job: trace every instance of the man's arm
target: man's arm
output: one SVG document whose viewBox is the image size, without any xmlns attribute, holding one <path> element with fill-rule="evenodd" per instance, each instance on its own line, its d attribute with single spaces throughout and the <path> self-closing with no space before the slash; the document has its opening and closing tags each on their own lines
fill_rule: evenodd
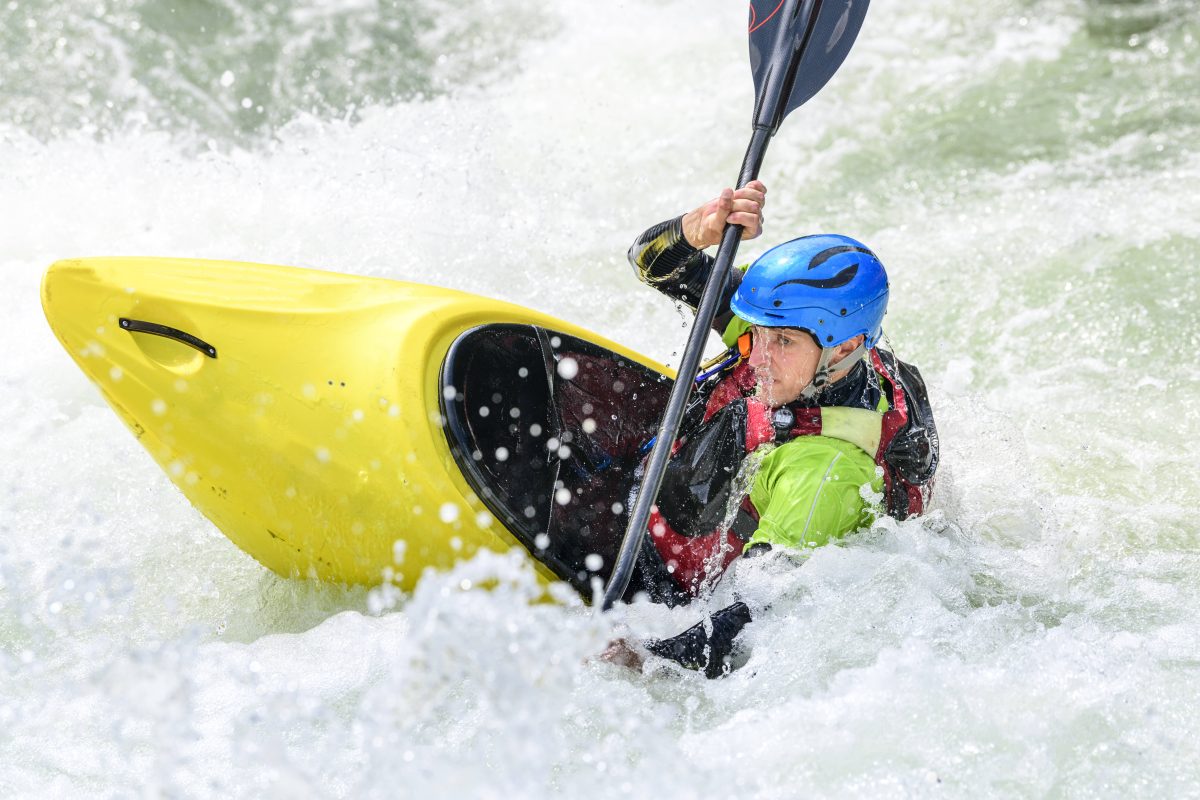
<svg viewBox="0 0 1200 800">
<path fill-rule="evenodd" d="M 716 198 L 688 213 L 653 226 L 639 236 L 628 251 L 628 258 L 639 279 L 666 295 L 695 309 L 715 262 L 713 258 L 702 252 L 705 248 L 719 243 L 726 223 L 742 225 L 744 229 L 742 239 L 749 239 L 761 235 L 766 188 L 760 181 L 754 181 L 736 192 L 727 188 Z M 719 307 L 727 310 L 729 301 L 742 276 L 735 271 L 731 273 Z M 720 335 L 730 318 L 726 310 L 714 322 L 714 328 Z"/>
<path fill-rule="evenodd" d="M 708 276 L 715 262 L 713 258 L 689 243 L 683 233 L 681 216 L 652 226 L 637 238 L 629 250 L 627 256 L 639 279 L 671 298 L 682 302 L 695 309 Z"/>
<path fill-rule="evenodd" d="M 749 607 L 743 602 L 737 602 L 711 615 L 708 626 L 702 622 L 675 636 L 664 640 L 651 640 L 645 643 L 647 649 L 656 655 L 673 660 L 688 669 L 703 670 L 706 676 L 711 679 L 728 673 L 732 669 L 731 662 L 735 650 L 734 645 L 735 639 L 744 627 L 752 621 Z"/>
</svg>

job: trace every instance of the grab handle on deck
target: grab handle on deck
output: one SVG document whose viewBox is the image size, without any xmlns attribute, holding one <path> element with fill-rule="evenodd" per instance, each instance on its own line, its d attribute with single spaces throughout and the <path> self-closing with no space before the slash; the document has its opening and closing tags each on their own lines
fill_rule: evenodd
<svg viewBox="0 0 1200 800">
<path fill-rule="evenodd" d="M 121 328 L 130 332 L 151 334 L 175 340 L 194 348 L 209 357 L 215 359 L 217 358 L 217 351 L 213 346 L 193 335 L 178 329 L 156 323 L 121 317 L 119 323 Z"/>
</svg>

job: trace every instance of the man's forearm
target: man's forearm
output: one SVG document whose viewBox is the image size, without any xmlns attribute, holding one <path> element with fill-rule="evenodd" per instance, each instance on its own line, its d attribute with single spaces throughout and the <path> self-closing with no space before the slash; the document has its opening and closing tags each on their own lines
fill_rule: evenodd
<svg viewBox="0 0 1200 800">
<path fill-rule="evenodd" d="M 684 236 L 680 216 L 651 227 L 638 237 L 628 251 L 628 258 L 640 280 L 656 288 L 675 299 L 683 301 L 694 308 L 698 304 L 700 293 L 713 265 L 713 259 L 691 245 Z"/>
<path fill-rule="evenodd" d="M 680 216 L 651 227 L 639 236 L 628 251 L 628 258 L 639 279 L 671 298 L 684 303 L 694 310 L 698 307 L 702 293 L 715 264 L 715 259 L 689 244 L 683 233 Z M 728 303 L 740 281 L 741 273 L 732 269 L 725 286 L 713 328 L 720 335 L 731 318 Z"/>
</svg>

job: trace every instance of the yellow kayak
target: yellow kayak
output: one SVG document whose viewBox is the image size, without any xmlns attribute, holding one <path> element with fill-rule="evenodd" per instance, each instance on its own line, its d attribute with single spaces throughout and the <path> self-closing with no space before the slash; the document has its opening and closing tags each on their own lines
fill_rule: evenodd
<svg viewBox="0 0 1200 800">
<path fill-rule="evenodd" d="M 567 322 L 517 306 L 447 289 L 291 267 L 186 259 L 92 258 L 56 262 L 41 285 L 44 311 L 58 339 L 187 499 L 237 545 L 277 574 L 351 583 L 378 583 L 390 568 L 400 586 L 411 589 L 424 567 L 445 568 L 483 548 L 528 550 L 545 580 L 566 580 L 588 597 L 593 579 L 606 580 L 624 528 L 634 468 L 653 433 L 671 385 L 664 366 Z"/>
</svg>

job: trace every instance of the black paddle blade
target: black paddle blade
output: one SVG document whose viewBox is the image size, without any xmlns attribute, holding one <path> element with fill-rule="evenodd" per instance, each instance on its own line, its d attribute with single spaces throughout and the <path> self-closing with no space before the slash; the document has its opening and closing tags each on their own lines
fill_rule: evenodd
<svg viewBox="0 0 1200 800">
<path fill-rule="evenodd" d="M 777 130 L 786 115 L 813 97 L 833 76 L 847 57 L 866 16 L 869 0 L 751 0 L 749 20 L 749 50 L 756 92 L 755 126 Z"/>
</svg>

